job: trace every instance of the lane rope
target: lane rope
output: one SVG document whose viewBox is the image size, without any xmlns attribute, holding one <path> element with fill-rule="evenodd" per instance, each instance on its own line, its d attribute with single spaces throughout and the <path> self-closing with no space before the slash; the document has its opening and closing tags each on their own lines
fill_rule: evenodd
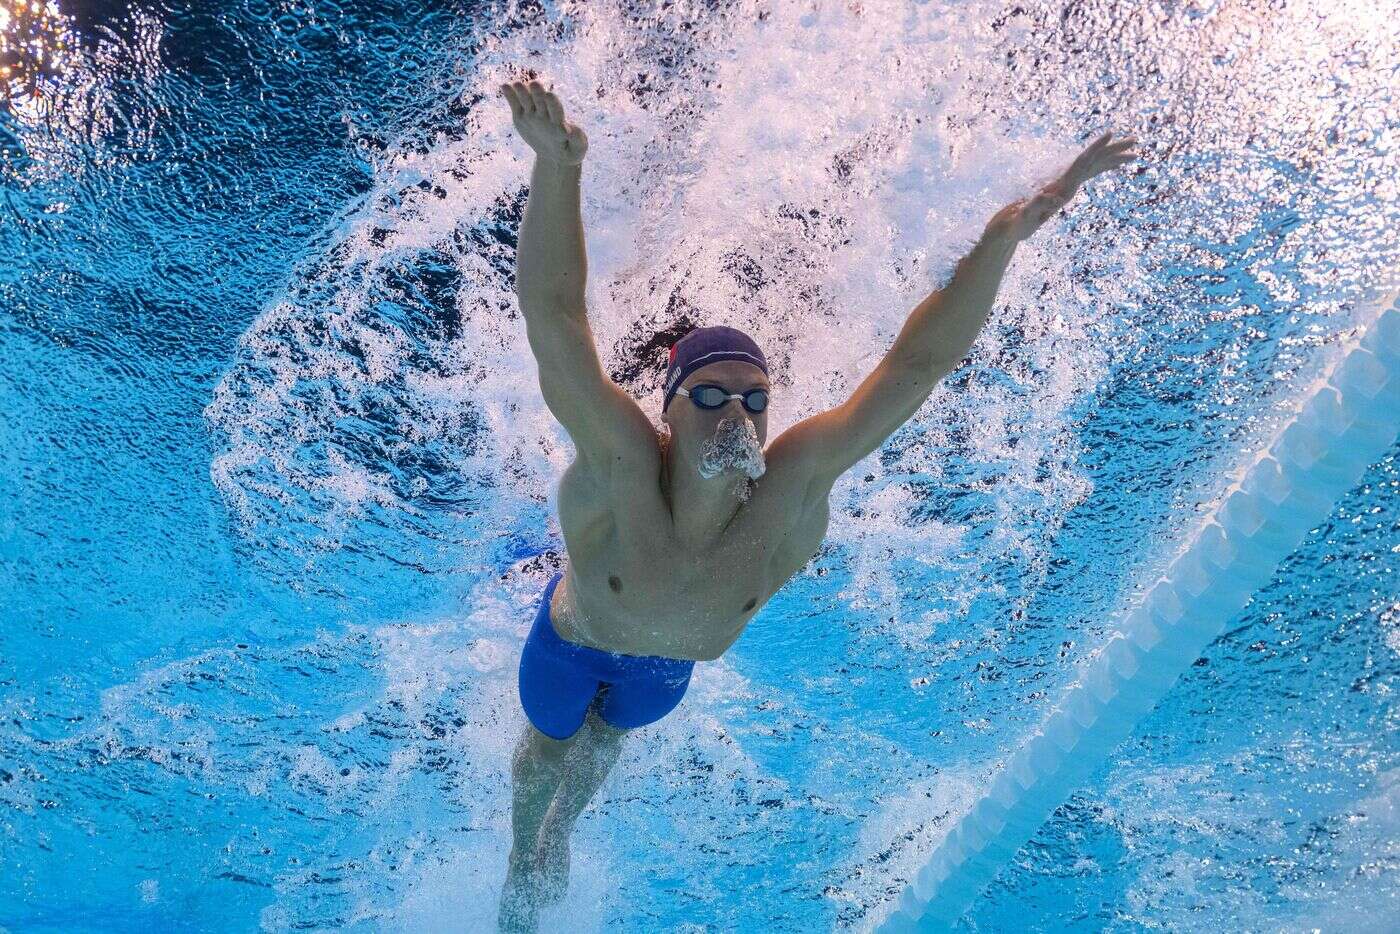
<svg viewBox="0 0 1400 934">
<path fill-rule="evenodd" d="M 1367 469 L 1389 451 L 1400 431 L 1400 293 L 1399 289 L 1357 316 L 1360 327 L 1326 373 L 1300 394 L 1295 413 L 1263 450 L 1246 459 L 1212 511 L 1189 533 L 1168 568 L 1124 618 L 1103 646 L 1078 666 L 1078 674 L 1038 728 L 998 774 L 982 798 L 960 818 L 905 888 L 894 910 L 877 929 L 884 934 L 946 930 L 959 919 L 1012 856 L 1133 729 L 1259 588 L 1268 583 L 1275 569 L 1359 482 Z"/>
</svg>

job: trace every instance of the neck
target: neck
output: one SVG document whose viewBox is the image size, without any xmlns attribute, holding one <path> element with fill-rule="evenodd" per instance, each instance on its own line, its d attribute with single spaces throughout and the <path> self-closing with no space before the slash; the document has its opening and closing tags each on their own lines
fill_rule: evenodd
<svg viewBox="0 0 1400 934">
<path fill-rule="evenodd" d="M 683 545 L 697 551 L 713 545 L 733 520 L 748 497 L 752 482 L 747 476 L 728 471 L 711 478 L 702 477 L 697 469 L 678 455 L 668 434 L 662 437 L 662 492 L 670 507 L 677 536 Z"/>
</svg>

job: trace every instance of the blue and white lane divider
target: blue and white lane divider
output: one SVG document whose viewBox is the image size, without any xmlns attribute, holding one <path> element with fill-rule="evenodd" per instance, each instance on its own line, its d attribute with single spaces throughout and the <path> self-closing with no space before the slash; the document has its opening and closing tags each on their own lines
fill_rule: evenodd
<svg viewBox="0 0 1400 934">
<path fill-rule="evenodd" d="M 1214 509 L 1185 540 L 1172 563 L 1101 648 L 1082 663 L 1074 680 L 1040 727 L 997 776 L 980 801 L 962 816 L 903 892 L 893 913 L 878 927 L 882 934 L 945 930 L 953 926 L 1001 868 L 1053 812 L 1130 733 L 1256 590 L 1267 584 L 1274 569 L 1359 481 L 1368 467 L 1387 453 L 1400 429 L 1400 292 L 1395 292 L 1360 317 L 1366 331 L 1352 342 L 1328 373 L 1301 395 L 1304 404 L 1264 450 L 1247 461 Z"/>
</svg>

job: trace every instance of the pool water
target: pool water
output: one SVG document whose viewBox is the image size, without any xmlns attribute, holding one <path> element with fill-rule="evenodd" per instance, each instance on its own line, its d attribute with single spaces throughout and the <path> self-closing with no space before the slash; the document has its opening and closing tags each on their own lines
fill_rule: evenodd
<svg viewBox="0 0 1400 934">
<path fill-rule="evenodd" d="M 637 732 L 574 836 L 572 888 L 542 930 L 869 931 L 883 919 L 924 857 L 971 804 L 1219 492 L 1236 459 L 1270 432 L 1400 267 L 1399 10 L 1394 2 L 819 2 L 494 4 L 269 0 L 58 3 L 43 21 L 0 20 L 48 51 L 44 76 L 11 79 L 0 127 L 0 581 L 0 930 L 491 930 L 510 841 L 510 753 L 524 723 L 514 681 L 521 644 L 561 546 L 553 493 L 573 447 L 543 404 L 513 292 L 514 246 L 531 163 L 494 88 L 526 66 L 547 77 L 591 140 L 583 177 L 593 331 L 608 371 L 656 419 L 667 343 L 693 324 L 733 324 L 757 336 L 775 367 L 769 436 L 846 398 L 999 207 L 1034 189 L 1104 127 L 1139 136 L 1143 160 L 1096 182 L 1019 250 L 975 350 L 905 427 L 837 484 L 828 539 L 720 661 L 697 665 L 687 698 L 666 720 Z M 965 930 L 1383 930 L 1400 912 L 1400 445 L 1335 506 L 1126 741 L 1033 837 L 958 923 Z"/>
</svg>

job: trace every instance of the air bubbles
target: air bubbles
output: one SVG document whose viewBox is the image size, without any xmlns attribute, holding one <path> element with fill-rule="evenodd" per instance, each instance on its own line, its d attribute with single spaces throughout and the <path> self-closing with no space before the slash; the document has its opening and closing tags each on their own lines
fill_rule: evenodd
<svg viewBox="0 0 1400 934">
<path fill-rule="evenodd" d="M 766 469 L 763 453 L 753 424 L 747 418 L 723 419 L 717 426 L 714 434 L 703 446 L 698 468 L 701 477 L 709 479 L 728 471 L 735 471 L 753 479 L 762 476 Z"/>
</svg>

